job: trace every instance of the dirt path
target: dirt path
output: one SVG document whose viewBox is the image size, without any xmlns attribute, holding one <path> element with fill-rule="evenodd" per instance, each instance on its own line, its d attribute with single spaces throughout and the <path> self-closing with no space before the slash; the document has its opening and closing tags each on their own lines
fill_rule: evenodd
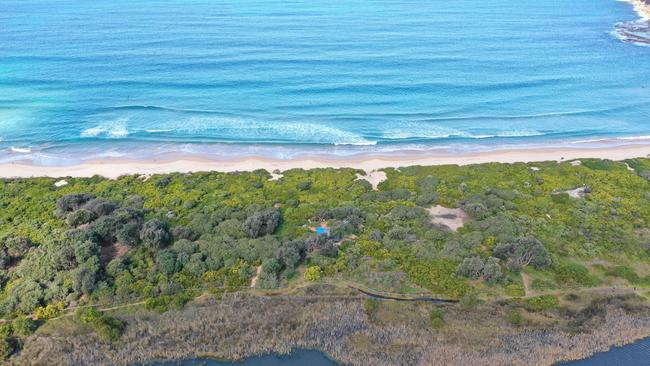
<svg viewBox="0 0 650 366">
<path fill-rule="evenodd" d="M 527 297 L 534 296 L 533 292 L 530 287 L 530 279 L 528 275 L 526 273 L 522 272 L 521 273 L 524 290 L 524 296 Z"/>
<path fill-rule="evenodd" d="M 260 276 L 262 270 L 262 266 L 261 265 L 256 268 L 256 274 L 251 281 L 251 285 L 250 286 L 251 288 L 255 288 L 257 284 L 259 276 Z"/>
<path fill-rule="evenodd" d="M 376 298 L 399 301 L 422 301 L 442 303 L 454 303 L 458 300 L 441 297 L 438 297 L 431 293 L 406 294 L 398 293 L 392 293 L 368 288 L 363 285 L 343 280 L 332 281 L 325 280 L 320 283 L 342 288 L 353 289 L 364 295 Z M 531 289 L 529 275 L 521 272 L 525 294 L 523 298 L 546 295 L 560 296 L 571 292 L 607 295 L 616 295 L 634 293 L 643 297 L 643 289 L 627 287 L 602 286 L 587 288 L 580 288 L 573 291 L 566 289 L 543 291 L 535 291 Z M 249 292 L 253 295 L 257 296 L 274 298 L 281 297 L 310 298 L 360 298 L 357 296 L 341 294 L 325 295 L 304 295 L 296 294 L 297 290 L 311 285 L 311 283 L 302 283 L 297 286 L 280 288 L 271 290 L 262 290 L 254 289 L 261 271 L 261 266 L 257 266 L 256 274 L 249 287 L 241 287 L 237 292 Z M 83 308 L 94 307 L 103 312 L 133 306 L 143 305 L 147 301 L 139 300 L 133 302 L 114 305 L 107 307 L 102 307 L 98 304 L 92 304 L 66 308 L 60 316 L 48 320 L 54 320 L 72 316 L 76 313 L 72 310 Z M 496 300 L 502 300 L 522 297 L 504 296 Z M 208 294 L 204 292 L 194 298 L 196 300 Z M 207 288 L 195 288 L 187 290 L 195 291 L 200 290 L 207 290 Z M 6 319 L 0 319 L 0 324 L 10 321 Z"/>
</svg>

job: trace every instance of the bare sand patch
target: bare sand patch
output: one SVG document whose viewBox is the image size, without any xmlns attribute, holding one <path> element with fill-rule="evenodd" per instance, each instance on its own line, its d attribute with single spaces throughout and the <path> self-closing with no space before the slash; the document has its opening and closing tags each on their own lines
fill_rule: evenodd
<svg viewBox="0 0 650 366">
<path fill-rule="evenodd" d="M 270 173 L 271 177 L 270 179 L 269 177 L 269 181 L 279 181 L 283 176 L 283 174 L 272 172 Z"/>
<path fill-rule="evenodd" d="M 453 231 L 457 231 L 459 228 L 463 227 L 465 222 L 468 220 L 468 216 L 462 209 L 458 208 L 448 208 L 438 205 L 437 206 L 427 209 L 432 218 L 432 223 L 439 224 L 447 227 Z"/>
<path fill-rule="evenodd" d="M 581 186 L 574 189 L 557 191 L 557 192 L 553 193 L 556 194 L 567 193 L 571 198 L 575 198 L 580 199 L 585 197 L 588 192 L 588 187 L 586 186 Z"/>
<path fill-rule="evenodd" d="M 256 275 L 252 278 L 250 287 L 253 288 L 255 288 L 257 284 L 259 276 L 260 276 L 262 270 L 262 266 L 261 265 L 256 268 Z"/>
<path fill-rule="evenodd" d="M 68 185 L 68 182 L 65 180 L 60 180 L 56 182 L 55 181 L 54 186 L 58 188 Z"/>
<path fill-rule="evenodd" d="M 378 186 L 379 184 L 387 179 L 387 176 L 385 172 L 377 170 L 373 170 L 369 172 L 367 170 L 365 175 L 357 174 L 357 180 L 363 179 L 369 182 L 374 190 L 378 190 Z"/>
</svg>

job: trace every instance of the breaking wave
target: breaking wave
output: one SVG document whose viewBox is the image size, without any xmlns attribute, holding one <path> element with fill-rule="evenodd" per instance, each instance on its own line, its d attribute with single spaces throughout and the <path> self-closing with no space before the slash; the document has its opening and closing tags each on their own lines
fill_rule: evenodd
<svg viewBox="0 0 650 366">
<path fill-rule="evenodd" d="M 9 149 L 13 152 L 18 153 L 25 153 L 23 154 L 31 153 L 31 149 L 29 148 L 25 148 L 15 147 L 13 146 Z"/>
<path fill-rule="evenodd" d="M 81 132 L 81 137 L 96 137 L 105 136 L 111 138 L 121 138 L 125 137 L 129 135 L 129 130 L 127 129 L 127 125 L 128 119 L 122 118 L 112 122 L 104 124 L 89 128 Z"/>
<path fill-rule="evenodd" d="M 383 135 L 383 138 L 391 140 L 408 139 L 440 139 L 453 138 L 476 139 L 499 138 L 532 137 L 530 136 L 543 136 L 545 133 L 535 130 L 508 130 L 480 132 L 465 131 L 447 127 L 425 123 L 420 123 L 408 122 L 406 123 L 400 123 L 399 126 L 386 130 Z"/>
</svg>

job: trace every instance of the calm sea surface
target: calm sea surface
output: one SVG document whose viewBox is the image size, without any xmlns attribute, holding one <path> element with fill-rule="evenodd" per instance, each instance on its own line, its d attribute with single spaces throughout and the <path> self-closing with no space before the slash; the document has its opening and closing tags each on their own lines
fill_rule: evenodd
<svg viewBox="0 0 650 366">
<path fill-rule="evenodd" d="M 285 158 L 307 153 L 342 155 L 412 149 L 465 150 L 550 143 L 576 145 L 605 138 L 631 142 L 650 138 L 650 48 L 630 41 L 645 29 L 630 4 L 613 0 L 540 1 L 536 0 L 451 1 L 367 0 L 335 1 L 309 0 L 268 1 L 258 0 L 80 1 L 2 0 L 0 10 L 0 162 L 29 159 L 42 164 L 66 164 L 93 158 L 162 156 L 167 153 L 235 155 L 254 154 Z M 622 22 L 627 22 L 627 32 L 620 32 Z"/>
</svg>

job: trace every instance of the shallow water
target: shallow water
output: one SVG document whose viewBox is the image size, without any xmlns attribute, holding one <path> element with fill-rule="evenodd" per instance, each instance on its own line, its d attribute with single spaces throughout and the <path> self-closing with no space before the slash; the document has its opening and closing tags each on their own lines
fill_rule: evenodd
<svg viewBox="0 0 650 366">
<path fill-rule="evenodd" d="M 650 338 L 646 338 L 634 343 L 619 347 L 615 347 L 606 352 L 598 353 L 587 359 L 563 363 L 559 363 L 558 366 L 630 366 L 645 366 L 650 365 Z"/>
<path fill-rule="evenodd" d="M 225 362 L 202 359 L 189 360 L 170 362 L 161 362 L 152 364 L 152 366 L 264 366 L 337 366 L 338 364 L 328 358 L 321 352 L 309 350 L 297 350 L 289 355 L 282 356 L 270 355 L 259 357 L 248 358 L 240 362 Z M 650 338 L 646 338 L 634 343 L 619 347 L 614 347 L 606 352 L 598 353 L 586 359 L 575 361 L 558 363 L 556 366 L 643 366 L 650 365 Z"/>
<path fill-rule="evenodd" d="M 171 362 L 161 362 L 152 364 L 152 366 L 242 366 L 330 366 L 337 366 L 337 363 L 329 359 L 321 352 L 309 350 L 296 350 L 289 355 L 281 356 L 271 355 L 249 358 L 239 362 L 224 362 L 204 359 L 200 359 Z"/>
<path fill-rule="evenodd" d="M 554 2 L 531 0 L 468 1 L 360 0 L 337 2 L 318 0 L 265 1 L 149 0 L 84 1 L 3 0 L 0 9 L 0 162 L 28 159 L 44 164 L 65 164 L 93 158 L 161 156 L 167 153 L 230 155 L 263 155 L 285 158 L 308 152 L 337 155 L 415 149 L 469 150 L 505 146 L 562 143 L 618 137 L 650 139 L 650 48 L 622 41 L 620 29 L 643 33 L 643 25 L 625 26 L 639 18 L 630 4 L 613 0 L 578 0 Z"/>
</svg>

